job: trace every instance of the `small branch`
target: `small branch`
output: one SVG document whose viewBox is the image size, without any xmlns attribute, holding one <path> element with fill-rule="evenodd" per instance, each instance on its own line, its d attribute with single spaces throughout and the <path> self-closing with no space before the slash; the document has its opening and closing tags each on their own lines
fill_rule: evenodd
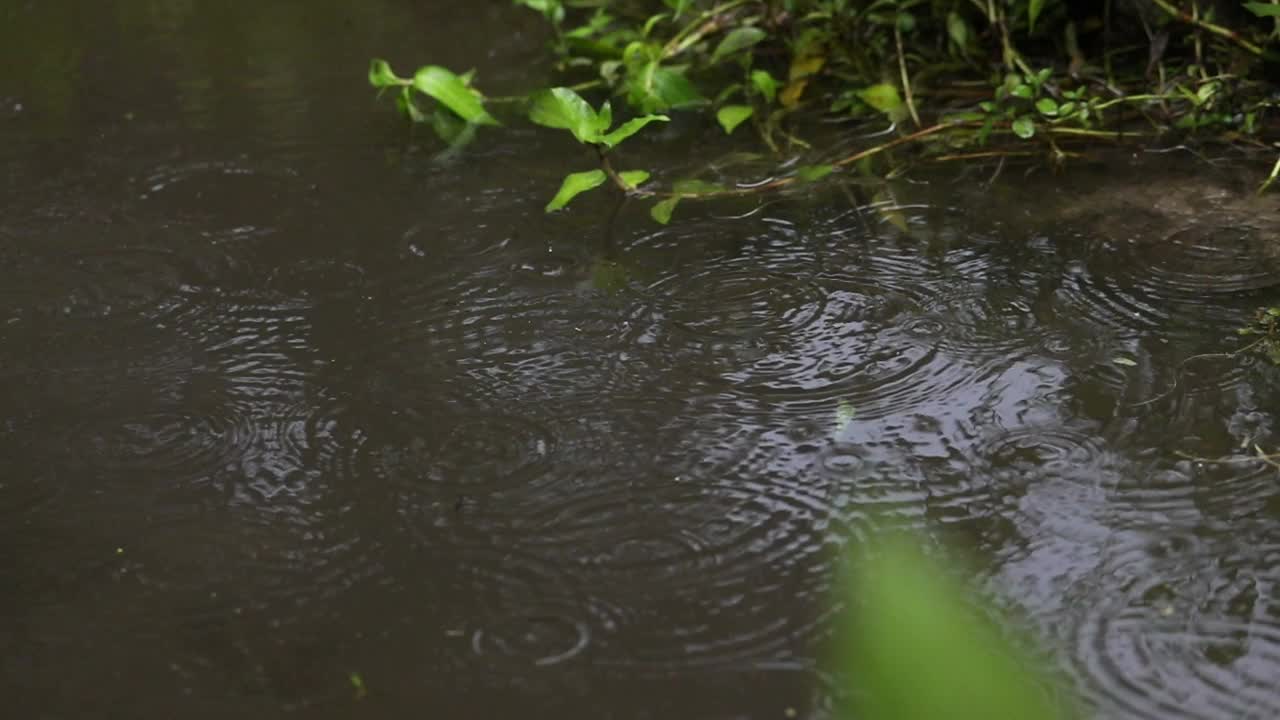
<svg viewBox="0 0 1280 720">
<path fill-rule="evenodd" d="M 1212 23 L 1190 14 L 1172 4 L 1166 0 L 1151 0 L 1151 2 L 1171 17 L 1219 36 L 1233 43 L 1254 55 L 1260 57 L 1264 55 L 1263 48 L 1247 40 L 1234 30 Z"/>
<path fill-rule="evenodd" d="M 920 128 L 921 122 L 914 103 L 913 93 L 904 55 L 901 29 L 895 21 L 894 28 L 894 34 L 896 43 L 899 68 L 907 107 L 916 127 Z"/>
<path fill-rule="evenodd" d="M 1278 158 L 1269 176 L 1261 185 L 1256 192 L 1260 196 L 1267 191 L 1280 175 L 1280 158 Z"/>
<path fill-rule="evenodd" d="M 594 145 L 601 164 L 601 167 L 612 182 L 616 186 L 626 195 L 630 195 L 634 192 L 634 188 L 626 183 L 616 171 L 613 167 L 610 159 L 605 149 L 598 145 Z"/>
</svg>

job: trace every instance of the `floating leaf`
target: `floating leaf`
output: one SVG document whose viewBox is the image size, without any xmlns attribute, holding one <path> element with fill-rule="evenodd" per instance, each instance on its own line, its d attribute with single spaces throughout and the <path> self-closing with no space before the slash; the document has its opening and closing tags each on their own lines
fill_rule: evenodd
<svg viewBox="0 0 1280 720">
<path fill-rule="evenodd" d="M 754 111 L 752 107 L 748 105 L 729 105 L 723 107 L 718 111 L 716 116 L 718 121 L 727 134 L 731 134 L 740 124 L 752 116 Z"/>
<path fill-rule="evenodd" d="M 573 173 L 565 177 L 559 190 L 555 196 L 545 207 L 545 211 L 549 213 L 564 207 L 574 198 L 581 193 L 592 189 L 604 183 L 607 177 L 604 171 L 598 169 L 584 172 Z"/>
<path fill-rule="evenodd" d="M 623 124 L 614 130 L 602 136 L 599 141 L 608 147 L 612 148 L 634 134 L 647 125 L 653 122 L 666 122 L 670 119 L 664 115 L 647 115 L 642 117 L 634 118 Z"/>
<path fill-rule="evenodd" d="M 486 112 L 478 95 L 457 75 L 445 68 L 437 66 L 426 66 L 418 70 L 413 79 L 414 88 L 435 99 L 467 122 L 479 125 L 498 125 L 498 121 Z"/>
<path fill-rule="evenodd" d="M 1011 126 L 1013 132 L 1020 138 L 1025 140 L 1031 138 L 1035 135 L 1036 129 L 1034 121 L 1030 117 L 1024 116 L 1014 120 Z"/>
<path fill-rule="evenodd" d="M 1112 362 L 1117 365 L 1128 367 L 1133 367 L 1137 366 L 1137 362 L 1129 358 L 1123 357 L 1117 357 L 1112 359 Z"/>
<path fill-rule="evenodd" d="M 623 182 L 633 189 L 648 180 L 650 173 L 644 170 L 620 171 L 619 176 Z"/>
<path fill-rule="evenodd" d="M 736 29 L 728 33 L 713 52 L 710 62 L 714 64 L 728 56 L 755 45 L 768 35 L 757 27 L 745 26 Z"/>
<path fill-rule="evenodd" d="M 675 208 L 681 199 L 678 195 L 661 201 L 657 203 L 651 208 L 650 213 L 651 217 L 659 223 L 665 225 L 669 223 Z"/>
</svg>

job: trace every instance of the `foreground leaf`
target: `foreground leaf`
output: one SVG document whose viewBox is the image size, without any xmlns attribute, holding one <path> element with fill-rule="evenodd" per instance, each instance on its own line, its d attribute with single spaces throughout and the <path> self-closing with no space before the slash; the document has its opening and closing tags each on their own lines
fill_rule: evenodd
<svg viewBox="0 0 1280 720">
<path fill-rule="evenodd" d="M 551 212 L 563 208 L 578 195 L 599 186 L 605 182 L 606 176 L 605 171 L 597 169 L 590 171 L 574 173 L 565 177 L 559 190 L 554 197 L 545 207 L 545 212 Z"/>
<path fill-rule="evenodd" d="M 479 96 L 457 75 L 445 68 L 437 66 L 426 66 L 418 70 L 413 79 L 413 84 L 416 89 L 436 100 L 467 122 L 479 125 L 496 125 L 500 124 L 484 108 Z"/>
<path fill-rule="evenodd" d="M 1029 117 L 1024 116 L 1014 120 L 1011 126 L 1012 130 L 1017 137 L 1026 140 L 1031 138 L 1035 135 L 1036 129 L 1034 121 Z"/>
<path fill-rule="evenodd" d="M 1280 18 L 1280 5 L 1257 2 L 1246 2 L 1242 5 L 1252 13 L 1261 17 L 1271 17 Z"/>
<path fill-rule="evenodd" d="M 842 648 L 845 664 L 859 685 L 860 705 L 856 716 L 868 720 L 917 720 L 925 718 L 946 718 L 950 720 L 1054 720 L 1063 716 L 1039 685 L 1044 681 L 1028 669 L 1033 665 L 965 602 L 962 590 L 948 580 L 944 571 L 904 540 L 890 539 L 858 559 L 849 593 L 861 601 L 859 608 L 850 619 Z"/>
</svg>

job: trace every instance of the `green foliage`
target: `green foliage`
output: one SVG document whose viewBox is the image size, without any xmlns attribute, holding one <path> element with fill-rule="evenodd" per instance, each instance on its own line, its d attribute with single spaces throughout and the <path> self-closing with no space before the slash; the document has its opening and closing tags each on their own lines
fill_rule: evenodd
<svg viewBox="0 0 1280 720">
<path fill-rule="evenodd" d="M 1280 307 L 1273 306 L 1258 309 L 1252 324 L 1239 330 L 1239 334 L 1245 336 L 1257 336 L 1257 340 L 1246 347 L 1260 353 L 1275 365 L 1280 365 Z"/>
<path fill-rule="evenodd" d="M 545 208 L 545 212 L 552 212 L 562 208 L 578 195 L 586 191 L 602 185 L 607 179 L 606 173 L 602 169 L 583 172 L 573 173 L 565 177 L 559 190 Z"/>
<path fill-rule="evenodd" d="M 625 194 L 656 197 L 653 219 L 667 223 L 679 201 L 723 195 L 729 191 L 645 188 L 608 169 L 608 154 L 651 123 L 666 121 L 671 112 L 698 111 L 730 135 L 748 124 L 781 163 L 812 147 L 799 135 L 797 117 L 825 114 L 857 120 L 891 121 L 900 137 L 844 158 L 806 158 L 812 166 L 856 164 L 862 174 L 879 172 L 871 155 L 896 161 L 886 150 L 908 140 L 935 156 L 965 157 L 955 150 L 984 145 L 983 156 L 1039 150 L 1055 164 L 1074 154 L 1065 145 L 1182 131 L 1267 141 L 1278 104 L 1264 78 L 1264 63 L 1280 58 L 1280 4 L 1245 1 L 1236 26 L 1221 25 L 1212 12 L 1188 12 L 1175 0 L 1071 6 L 1064 0 L 1000 0 L 995 2 L 943 0 L 513 0 L 546 19 L 553 32 L 551 47 L 559 70 L 585 82 L 535 91 L 526 97 L 487 99 L 472 85 L 472 76 L 429 65 L 402 79 L 381 59 L 371 62 L 368 81 L 381 92 L 391 91 L 399 110 L 414 123 L 426 125 L 456 152 L 474 139 L 479 128 L 497 124 L 493 107 L 527 107 L 531 122 L 568 133 L 596 150 L 607 180 Z M 799 171 L 760 187 L 771 190 L 815 180 Z M 627 118 L 614 128 L 614 103 Z M 1125 46 L 1150 42 L 1144 53 Z"/>
<path fill-rule="evenodd" d="M 856 602 L 847 619 L 839 649 L 839 667 L 847 669 L 858 691 L 849 716 L 867 720 L 915 720 L 937 718 L 952 720 L 1058 720 L 1066 714 L 1046 694 L 1047 678 L 988 621 L 978 616 L 960 588 L 948 580 L 946 572 L 903 538 L 895 537 L 876 543 L 854 561 L 846 595 Z"/>
</svg>

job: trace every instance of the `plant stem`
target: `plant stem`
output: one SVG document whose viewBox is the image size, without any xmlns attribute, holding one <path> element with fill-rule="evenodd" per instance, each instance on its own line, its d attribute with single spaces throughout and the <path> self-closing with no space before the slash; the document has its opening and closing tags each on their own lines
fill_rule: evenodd
<svg viewBox="0 0 1280 720">
<path fill-rule="evenodd" d="M 913 93 L 905 61 L 901 30 L 895 21 L 894 28 L 894 32 L 897 49 L 898 63 L 907 107 L 917 129 L 922 125 L 914 103 Z"/>
<path fill-rule="evenodd" d="M 1166 0 L 1149 0 L 1171 17 L 1209 32 L 1227 40 L 1256 56 L 1262 56 L 1264 53 L 1261 47 L 1245 39 L 1238 33 L 1228 28 L 1214 24 L 1187 13 Z"/>
</svg>

